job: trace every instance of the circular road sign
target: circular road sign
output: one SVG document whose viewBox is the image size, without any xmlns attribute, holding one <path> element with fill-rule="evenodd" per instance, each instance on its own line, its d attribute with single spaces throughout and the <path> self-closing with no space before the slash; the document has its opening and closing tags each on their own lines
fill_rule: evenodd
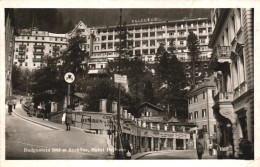
<svg viewBox="0 0 260 167">
<path fill-rule="evenodd" d="M 75 75 L 73 73 L 69 72 L 65 74 L 64 77 L 64 78 L 67 83 L 71 83 L 74 82 L 75 78 Z"/>
</svg>

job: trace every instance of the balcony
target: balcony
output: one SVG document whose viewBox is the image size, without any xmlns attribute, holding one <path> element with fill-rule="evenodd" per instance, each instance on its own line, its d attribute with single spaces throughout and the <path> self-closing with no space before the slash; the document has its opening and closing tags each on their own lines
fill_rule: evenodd
<svg viewBox="0 0 260 167">
<path fill-rule="evenodd" d="M 33 54 L 36 55 L 44 55 L 44 52 L 42 51 L 34 51 Z"/>
<path fill-rule="evenodd" d="M 42 62 L 43 61 L 42 58 L 33 58 L 33 62 Z"/>
<path fill-rule="evenodd" d="M 220 71 L 227 72 L 228 68 L 229 70 L 229 65 L 231 62 L 230 55 L 231 51 L 230 53 L 230 47 L 228 46 L 221 46 L 219 47 L 215 47 L 212 54 L 210 62 L 210 66 L 212 66 L 212 69 L 215 71 Z"/>
<path fill-rule="evenodd" d="M 25 55 L 25 51 L 19 51 L 19 55 Z"/>
<path fill-rule="evenodd" d="M 58 46 L 53 46 L 53 51 L 59 51 L 60 49 L 60 47 Z"/>
<path fill-rule="evenodd" d="M 233 100 L 233 92 L 219 92 L 214 98 L 215 103 L 222 102 L 232 102 Z"/>
<path fill-rule="evenodd" d="M 34 49 L 44 49 L 45 47 L 45 45 L 34 45 Z"/>
<path fill-rule="evenodd" d="M 236 99 L 245 93 L 246 93 L 247 89 L 247 84 L 245 80 L 244 82 L 242 82 L 239 86 L 234 89 L 234 101 Z"/>
<path fill-rule="evenodd" d="M 25 49 L 26 47 L 26 45 L 19 45 L 19 49 Z"/>
</svg>

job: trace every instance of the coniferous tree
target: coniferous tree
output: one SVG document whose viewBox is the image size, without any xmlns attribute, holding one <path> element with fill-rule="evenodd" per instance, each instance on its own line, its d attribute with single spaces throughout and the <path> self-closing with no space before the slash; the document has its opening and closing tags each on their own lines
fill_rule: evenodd
<svg viewBox="0 0 260 167">
<path fill-rule="evenodd" d="M 197 35 L 192 32 L 189 32 L 188 39 L 187 37 L 187 42 L 189 53 L 188 53 L 191 59 L 192 63 L 192 84 L 193 88 L 196 82 L 195 73 L 195 65 L 198 59 L 200 53 L 199 46 L 199 41 Z"/>
</svg>

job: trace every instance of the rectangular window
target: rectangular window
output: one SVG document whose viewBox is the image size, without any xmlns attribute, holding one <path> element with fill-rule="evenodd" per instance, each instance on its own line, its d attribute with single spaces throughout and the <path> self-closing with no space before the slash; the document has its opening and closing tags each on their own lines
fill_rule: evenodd
<svg viewBox="0 0 260 167">
<path fill-rule="evenodd" d="M 215 95 L 215 90 L 212 90 L 212 97 L 216 96 Z"/>
<path fill-rule="evenodd" d="M 44 37 L 42 37 L 42 40 L 44 40 Z"/>
<path fill-rule="evenodd" d="M 208 68 L 208 64 L 206 62 L 204 65 L 205 70 L 206 69 Z"/>
<path fill-rule="evenodd" d="M 215 124 L 214 126 L 214 133 L 218 132 L 217 131 L 217 128 Z"/>
<path fill-rule="evenodd" d="M 194 115 L 194 119 L 197 119 L 198 117 L 198 111 L 195 111 Z"/>
<path fill-rule="evenodd" d="M 30 38 L 31 37 L 27 37 L 28 41 Z"/>
<path fill-rule="evenodd" d="M 203 99 L 205 99 L 205 90 L 203 93 Z"/>
<path fill-rule="evenodd" d="M 197 102 L 198 102 L 198 98 L 197 95 L 194 95 L 194 103 Z"/>
<path fill-rule="evenodd" d="M 28 62 L 25 62 L 25 66 L 28 66 Z"/>
<path fill-rule="evenodd" d="M 207 125 L 203 125 L 203 131 L 206 132 L 207 132 Z"/>
<path fill-rule="evenodd" d="M 206 109 L 202 109 L 202 117 L 206 117 Z"/>
<path fill-rule="evenodd" d="M 189 120 L 192 120 L 193 118 L 193 113 L 189 113 Z"/>
<path fill-rule="evenodd" d="M 15 59 L 17 59 L 17 55 L 15 55 Z"/>
</svg>

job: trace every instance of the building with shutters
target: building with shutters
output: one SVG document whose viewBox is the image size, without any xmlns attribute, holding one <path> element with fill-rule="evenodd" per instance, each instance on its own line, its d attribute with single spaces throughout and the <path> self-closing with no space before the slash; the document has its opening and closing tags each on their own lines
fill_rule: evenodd
<svg viewBox="0 0 260 167">
<path fill-rule="evenodd" d="M 15 36 L 15 31 L 14 16 L 13 9 L 5 9 L 5 96 L 11 96 L 12 94 L 12 71 L 14 54 Z"/>
<path fill-rule="evenodd" d="M 218 135 L 218 142 L 221 147 L 227 147 L 228 151 L 226 155 L 220 155 L 231 157 L 247 159 L 253 159 L 254 151 L 254 72 L 254 9 L 237 8 L 235 9 L 214 9 L 212 12 L 212 17 L 213 33 L 209 45 L 213 50 L 210 64 L 215 72 L 215 77 L 216 89 L 214 99 L 214 104 L 213 109 L 215 117 L 217 121 L 218 129 L 217 133 Z"/>
<path fill-rule="evenodd" d="M 214 117 L 212 108 L 214 104 L 214 100 L 213 98 L 215 94 L 215 89 L 214 76 L 210 76 L 209 78 L 205 78 L 202 80 L 198 81 L 194 89 L 193 89 L 187 94 L 188 102 L 188 112 L 189 122 L 195 123 L 197 126 L 198 130 L 197 137 L 200 141 L 203 144 L 204 148 L 208 148 L 210 142 L 213 142 L 214 139 L 216 139 L 216 120 Z"/>
</svg>

